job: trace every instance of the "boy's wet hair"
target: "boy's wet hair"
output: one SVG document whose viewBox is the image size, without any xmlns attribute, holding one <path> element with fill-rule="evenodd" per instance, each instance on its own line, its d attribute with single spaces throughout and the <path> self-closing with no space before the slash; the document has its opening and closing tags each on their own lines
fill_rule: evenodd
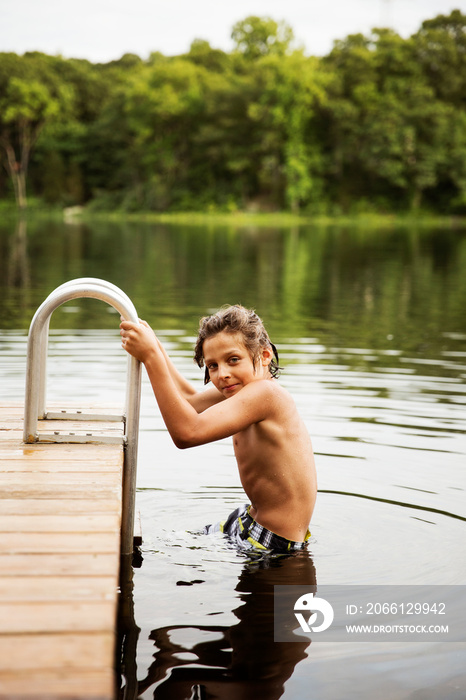
<svg viewBox="0 0 466 700">
<path fill-rule="evenodd" d="M 204 366 L 203 344 L 205 340 L 214 336 L 223 331 L 242 334 L 244 344 L 251 356 L 254 368 L 263 348 L 271 347 L 274 356 L 269 365 L 269 370 L 272 377 L 278 377 L 280 370 L 278 353 L 276 347 L 271 341 L 261 319 L 255 312 L 240 305 L 225 306 L 213 315 L 201 318 L 199 328 L 198 336 L 195 347 L 194 358 L 200 368 Z M 206 385 L 210 380 L 209 371 L 206 366 L 204 382 Z"/>
</svg>

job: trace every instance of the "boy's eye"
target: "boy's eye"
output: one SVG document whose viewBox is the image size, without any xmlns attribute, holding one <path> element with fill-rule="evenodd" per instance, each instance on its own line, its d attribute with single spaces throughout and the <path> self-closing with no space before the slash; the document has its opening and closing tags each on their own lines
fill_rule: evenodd
<svg viewBox="0 0 466 700">
<path fill-rule="evenodd" d="M 231 363 L 234 363 L 239 362 L 240 357 L 231 357 L 230 360 Z"/>
<path fill-rule="evenodd" d="M 218 366 L 214 363 L 210 363 L 207 367 L 209 371 L 215 370 L 217 367 Z"/>
</svg>

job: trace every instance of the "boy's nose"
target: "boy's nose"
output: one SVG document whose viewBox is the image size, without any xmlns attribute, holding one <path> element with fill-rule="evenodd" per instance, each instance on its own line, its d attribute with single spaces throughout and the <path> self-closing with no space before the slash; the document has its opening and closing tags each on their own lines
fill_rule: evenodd
<svg viewBox="0 0 466 700">
<path fill-rule="evenodd" d="M 230 374 L 230 369 L 228 365 L 226 364 L 221 364 L 219 367 L 219 373 L 222 378 L 228 377 Z"/>
</svg>

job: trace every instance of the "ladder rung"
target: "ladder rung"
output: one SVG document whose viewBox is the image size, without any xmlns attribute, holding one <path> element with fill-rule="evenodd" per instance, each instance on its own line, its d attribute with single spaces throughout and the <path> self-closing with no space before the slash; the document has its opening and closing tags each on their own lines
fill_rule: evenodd
<svg viewBox="0 0 466 700">
<path fill-rule="evenodd" d="M 121 414 L 96 414 L 84 413 L 81 411 L 76 411 L 62 410 L 60 411 L 51 411 L 47 412 L 42 420 L 54 420 L 97 421 L 120 422 L 125 422 L 125 416 Z"/>
<path fill-rule="evenodd" d="M 70 433 L 59 431 L 55 431 L 52 433 L 38 433 L 37 436 L 36 443 L 77 443 L 100 444 L 109 444 L 126 445 L 126 438 L 123 436 L 113 435 L 115 436 L 90 433 Z"/>
</svg>

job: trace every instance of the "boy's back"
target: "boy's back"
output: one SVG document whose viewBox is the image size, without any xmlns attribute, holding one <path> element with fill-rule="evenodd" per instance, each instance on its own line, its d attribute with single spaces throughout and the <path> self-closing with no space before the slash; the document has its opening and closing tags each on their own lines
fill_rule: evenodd
<svg viewBox="0 0 466 700">
<path fill-rule="evenodd" d="M 250 513 L 261 525 L 285 538 L 296 541 L 304 540 L 311 518 L 316 498 L 316 475 L 311 440 L 291 396 L 275 380 L 265 380 L 257 388 L 267 406 L 267 417 L 261 421 L 253 424 L 233 437 L 233 443 L 242 485 L 252 505 Z"/>
</svg>

